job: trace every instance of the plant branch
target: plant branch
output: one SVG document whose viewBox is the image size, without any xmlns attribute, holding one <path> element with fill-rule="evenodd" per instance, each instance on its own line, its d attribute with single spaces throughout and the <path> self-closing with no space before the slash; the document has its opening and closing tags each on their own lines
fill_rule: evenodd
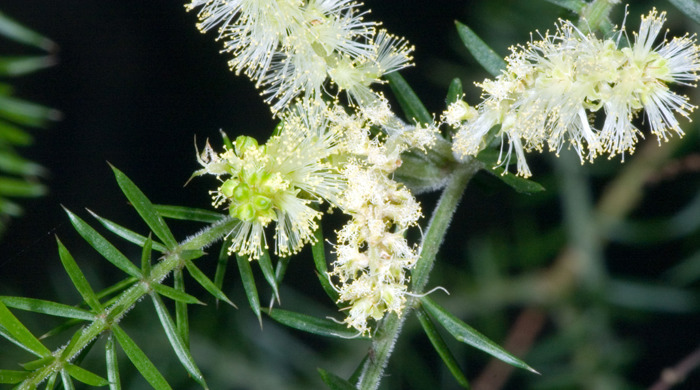
<svg viewBox="0 0 700 390">
<path fill-rule="evenodd" d="M 128 311 L 147 294 L 152 291 L 152 285 L 160 283 L 175 270 L 183 267 L 188 257 L 182 255 L 184 251 L 201 249 L 221 239 L 232 227 L 237 222 L 232 219 L 227 219 L 222 222 L 214 224 L 187 239 L 178 245 L 173 251 L 166 253 L 162 260 L 146 275 L 132 286 L 120 294 L 114 303 L 95 315 L 95 319 L 88 325 L 79 330 L 80 334 L 76 334 L 67 345 L 61 347 L 52 353 L 57 358 L 51 363 L 35 371 L 18 386 L 17 390 L 29 390 L 34 389 L 54 373 L 59 372 L 70 362 L 95 338 L 105 332 L 110 330 L 112 326 L 118 324 Z"/>
<path fill-rule="evenodd" d="M 477 160 L 472 160 L 455 168 L 449 180 L 433 213 L 424 237 L 420 256 L 412 273 L 412 293 L 417 295 L 422 293 L 428 281 L 429 273 L 433 266 L 437 252 L 445 236 L 448 227 L 469 181 L 482 166 Z M 377 389 L 398 337 L 402 326 L 410 310 L 418 301 L 414 298 L 410 298 L 403 313 L 399 316 L 392 314 L 386 317 L 372 343 L 373 358 L 366 361 L 363 371 L 357 386 L 358 389 L 369 390 Z"/>
<path fill-rule="evenodd" d="M 654 385 L 649 388 L 649 390 L 668 390 L 685 379 L 688 374 L 700 366 L 700 346 L 673 367 L 671 368 L 667 368 L 663 370 L 659 379 Z"/>
</svg>

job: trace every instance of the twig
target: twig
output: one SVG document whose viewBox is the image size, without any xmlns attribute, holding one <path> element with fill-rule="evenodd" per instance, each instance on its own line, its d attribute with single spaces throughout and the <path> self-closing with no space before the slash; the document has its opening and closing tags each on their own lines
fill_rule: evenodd
<svg viewBox="0 0 700 390">
<path fill-rule="evenodd" d="M 663 369 L 657 382 L 648 389 L 650 390 L 666 390 L 671 388 L 685 379 L 687 375 L 700 365 L 700 346 L 697 349 L 687 356 L 673 367 Z"/>
</svg>

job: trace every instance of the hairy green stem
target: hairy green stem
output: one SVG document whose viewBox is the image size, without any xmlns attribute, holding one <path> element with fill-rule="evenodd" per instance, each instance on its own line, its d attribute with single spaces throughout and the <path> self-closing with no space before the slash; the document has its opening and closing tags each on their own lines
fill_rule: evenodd
<svg viewBox="0 0 700 390">
<path fill-rule="evenodd" d="M 616 2 L 609 0 L 596 0 L 591 3 L 582 9 L 580 16 L 581 20 L 579 23 L 579 27 L 584 27 L 591 31 L 599 30 L 609 23 L 608 18 L 611 11 Z"/>
<path fill-rule="evenodd" d="M 117 324 L 132 307 L 147 294 L 152 291 L 151 285 L 160 283 L 175 270 L 182 268 L 189 257 L 181 255 L 186 251 L 199 250 L 219 240 L 232 229 L 235 220 L 229 219 L 223 222 L 214 224 L 185 240 L 173 251 L 165 254 L 162 260 L 146 275 L 126 290 L 109 306 L 97 313 L 93 322 L 85 326 L 72 338 L 71 342 L 53 352 L 56 359 L 51 363 L 35 371 L 18 386 L 18 390 L 29 390 L 34 389 L 53 374 L 60 371 L 80 353 L 92 340 L 110 329 L 112 325 Z"/>
<path fill-rule="evenodd" d="M 420 256 L 412 273 L 412 293 L 417 295 L 422 293 L 428 281 L 429 274 L 432 268 L 439 248 L 444 238 L 445 234 L 469 181 L 482 166 L 480 162 L 472 160 L 455 168 L 449 180 L 433 213 L 424 237 Z M 410 298 L 406 310 L 399 316 L 392 314 L 386 317 L 372 343 L 373 358 L 367 359 L 357 386 L 358 389 L 369 390 L 378 389 L 384 370 L 387 365 L 402 326 L 410 310 L 416 303 L 416 298 Z"/>
</svg>

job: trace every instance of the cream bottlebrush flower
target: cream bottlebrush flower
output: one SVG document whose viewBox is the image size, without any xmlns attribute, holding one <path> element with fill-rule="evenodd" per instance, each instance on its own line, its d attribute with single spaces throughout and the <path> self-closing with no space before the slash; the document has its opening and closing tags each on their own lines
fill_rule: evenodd
<svg viewBox="0 0 700 390">
<path fill-rule="evenodd" d="M 699 48 L 696 44 L 695 36 L 675 37 L 669 41 L 665 37 L 661 44 L 653 46 L 666 19 L 666 12 L 658 14 L 655 8 L 647 16 L 643 16 L 638 35 L 634 34 L 634 44 L 621 50 L 625 61 L 619 80 L 609 92 L 610 96 L 605 99 L 604 107 L 607 116 L 600 136 L 612 154 L 622 153 L 626 150 L 633 151 L 638 130 L 627 120 L 643 108 L 652 133 L 660 140 L 667 140 L 672 130 L 682 137 L 683 133 L 673 111 L 687 118 L 696 106 L 689 104 L 687 97 L 676 94 L 668 88 L 667 83 L 674 83 L 695 86 L 700 68 Z"/>
<path fill-rule="evenodd" d="M 367 12 L 358 11 L 359 4 L 350 0 L 311 0 L 307 1 L 277 0 L 194 0 L 186 6 L 189 10 L 200 7 L 198 27 L 204 32 L 218 26 L 220 40 L 224 41 L 225 51 L 232 53 L 234 57 L 229 64 L 236 73 L 243 72 L 256 82 L 274 111 L 283 110 L 296 97 L 302 95 L 308 98 L 319 98 L 325 92 L 324 85 L 329 77 L 339 90 L 345 90 L 353 101 L 369 104 L 375 97 L 369 86 L 373 83 L 379 82 L 382 75 L 408 66 L 411 60 L 410 53 L 413 49 L 406 42 L 383 31 L 376 31 L 377 23 L 363 20 Z"/>
<path fill-rule="evenodd" d="M 405 304 L 408 280 L 407 271 L 413 268 L 418 257 L 416 248 L 409 245 L 404 236 L 406 229 L 415 224 L 421 215 L 420 207 L 408 190 L 392 180 L 383 172 L 369 168 L 360 162 L 356 161 L 347 165 L 343 172 L 347 180 L 347 189 L 343 194 L 340 204 L 343 211 L 353 217 L 338 233 L 336 248 L 337 259 L 333 264 L 333 271 L 329 274 L 337 280 L 337 289 L 339 293 L 339 302 L 348 303 L 348 312 L 345 323 L 363 333 L 370 331 L 369 320 L 379 321 L 388 311 L 400 314 Z"/>
<path fill-rule="evenodd" d="M 319 203 L 323 200 L 335 205 L 345 184 L 339 172 L 327 160 L 339 151 L 340 135 L 327 127 L 323 106 L 296 107 L 286 113 L 281 131 L 261 147 L 253 138 L 242 136 L 237 138 L 234 148 L 217 155 L 208 145 L 199 161 L 204 167 L 194 175 L 211 174 L 225 178 L 219 188 L 213 192 L 215 207 L 226 205 L 231 216 L 241 221 L 229 234 L 234 238 L 229 251 L 258 258 L 267 246 L 264 230 L 272 221 L 276 222 L 275 233 L 275 253 L 284 256 L 297 252 L 304 244 L 313 240 L 313 232 L 317 226 L 316 221 L 322 213 L 311 207 L 311 203 Z"/>
<path fill-rule="evenodd" d="M 331 120 L 345 137 L 345 151 L 352 156 L 341 171 L 348 185 L 339 200 L 339 207 L 353 218 L 337 234 L 336 254 L 337 258 L 329 275 L 335 279 L 340 302 L 348 305 L 345 323 L 363 333 L 370 332 L 370 321 L 378 321 L 388 312 L 402 313 L 406 300 L 408 278 L 407 274 L 413 267 L 418 257 L 419 249 L 409 244 L 404 235 L 408 228 L 415 225 L 421 216 L 420 206 L 409 190 L 392 179 L 391 175 L 401 164 L 400 153 L 410 148 L 424 149 L 435 141 L 437 128 L 408 126 L 392 114 L 384 100 L 360 110 L 357 115 L 349 115 L 339 108 L 333 111 Z M 381 127 L 387 136 L 380 139 L 370 135 L 370 126 Z"/>
<path fill-rule="evenodd" d="M 669 128 L 682 135 L 673 111 L 687 117 L 694 107 L 689 105 L 686 97 L 677 95 L 669 90 L 667 83 L 673 82 L 689 85 L 697 80 L 700 63 L 694 38 L 685 36 L 652 47 L 666 16 L 654 10 L 647 16 L 643 17 L 639 33 L 629 47 L 619 48 L 619 38 L 601 40 L 590 34 L 584 34 L 569 22 L 562 22 L 554 34 L 546 33 L 542 40 L 529 43 L 527 47 L 515 47 L 507 60 L 507 68 L 494 80 L 486 80 L 480 84 L 485 99 L 478 107 L 478 116 L 455 121 L 454 114 L 448 109 L 443 116 L 446 123 L 458 129 L 453 145 L 453 152 L 458 159 L 476 155 L 485 145 L 487 132 L 495 125 L 502 126 L 496 135 L 502 139 L 501 155 L 507 138 L 508 145 L 499 163 L 508 164 L 514 151 L 518 162 L 517 174 L 527 177 L 531 175 L 524 157 L 526 151 L 543 150 L 545 142 L 551 151 L 558 153 L 565 144 L 574 147 L 582 160 L 592 160 L 604 152 L 612 156 L 634 151 L 640 132 L 631 121 L 643 109 L 650 124 L 651 131 L 661 139 L 667 137 Z M 593 126 L 595 115 L 603 111 L 606 116 L 602 129 L 598 130 Z"/>
</svg>

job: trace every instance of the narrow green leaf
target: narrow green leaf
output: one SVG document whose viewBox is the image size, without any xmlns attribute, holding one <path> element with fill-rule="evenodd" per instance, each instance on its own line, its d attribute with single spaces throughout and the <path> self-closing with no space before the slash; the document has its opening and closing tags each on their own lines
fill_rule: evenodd
<svg viewBox="0 0 700 390">
<path fill-rule="evenodd" d="M 179 335 L 174 323 L 164 304 L 157 294 L 150 294 L 159 318 L 169 341 L 182 365 L 203 388 L 208 389 L 206 383 L 189 350 Z"/>
<path fill-rule="evenodd" d="M 195 297 L 180 290 L 165 285 L 159 284 L 154 284 L 150 287 L 156 292 L 161 295 L 171 299 L 176 302 L 180 302 L 186 304 L 199 304 L 204 305 L 204 303 L 200 301 Z"/>
<path fill-rule="evenodd" d="M 517 176 L 511 173 L 506 173 L 503 167 L 496 167 L 492 169 L 495 172 L 494 175 L 517 192 L 527 194 L 545 191 L 545 187 L 538 183 L 534 181 Z"/>
<path fill-rule="evenodd" d="M 139 268 L 135 265 L 112 244 L 83 220 L 69 210 L 64 207 L 65 212 L 67 213 L 72 224 L 77 231 L 90 245 L 107 260 L 126 273 L 135 277 L 141 277 L 143 276 Z"/>
<path fill-rule="evenodd" d="M 388 81 L 393 92 L 407 119 L 421 123 L 428 124 L 433 122 L 432 116 L 404 78 L 397 72 L 393 72 L 383 76 L 388 80 Z"/>
<path fill-rule="evenodd" d="M 696 251 L 695 253 L 679 262 L 675 265 L 667 270 L 662 274 L 663 278 L 667 280 L 674 285 L 684 287 L 688 286 L 700 278 L 700 251 Z"/>
<path fill-rule="evenodd" d="M 153 243 L 151 234 L 149 234 L 146 241 L 143 246 L 142 250 L 141 259 L 141 270 L 142 274 L 147 276 L 150 275 L 151 267 L 151 260 Z"/>
<path fill-rule="evenodd" d="M 49 378 L 46 385 L 45 390 L 53 390 L 55 387 L 56 382 L 58 377 L 58 373 L 56 372 L 54 372 Z"/>
<path fill-rule="evenodd" d="M 236 255 L 237 262 L 243 286 L 251 308 L 257 317 L 261 327 L 262 325 L 262 319 L 259 298 L 251 266 L 247 256 L 241 256 L 237 254 Z"/>
<path fill-rule="evenodd" d="M 33 138 L 31 134 L 20 127 L 14 125 L 6 121 L 0 120 L 0 139 L 4 143 L 8 143 L 14 145 L 25 146 L 29 145 L 33 143 Z"/>
<path fill-rule="evenodd" d="M 454 78 L 451 82 L 449 86 L 447 95 L 446 100 L 446 105 L 448 106 L 451 104 L 461 100 L 463 96 L 463 89 L 461 80 L 458 78 Z"/>
<path fill-rule="evenodd" d="M 187 302 L 180 300 L 176 300 L 175 304 L 176 322 L 176 327 L 181 339 L 182 339 L 184 344 L 189 348 L 190 343 L 189 342 L 189 319 L 188 315 Z M 173 272 L 174 280 L 174 290 L 186 295 L 185 290 L 184 275 L 182 269 L 177 269 Z"/>
<path fill-rule="evenodd" d="M 498 158 L 499 152 L 492 149 L 488 149 L 481 151 L 476 158 L 487 166 L 492 168 L 485 170 L 504 183 L 512 188 L 517 192 L 527 194 L 545 191 L 545 187 L 534 181 L 517 176 L 509 172 L 506 172 L 504 167 L 500 166 L 496 166 L 499 164 Z"/>
<path fill-rule="evenodd" d="M 700 306 L 700 300 L 697 293 L 684 289 L 648 282 L 639 282 L 627 280 L 617 280 L 611 279 L 606 287 L 606 293 L 604 299 L 614 306 L 653 313 L 692 313 L 697 311 Z"/>
<path fill-rule="evenodd" d="M 107 339 L 105 350 L 107 370 L 107 375 L 109 382 L 110 390 L 121 390 L 121 384 L 119 375 L 118 360 L 116 353 L 116 344 L 114 339 L 114 335 L 110 333 Z"/>
<path fill-rule="evenodd" d="M 0 119 L 0 140 L 3 144 L 23 146 L 31 145 L 34 140 L 33 136 L 22 128 L 8 122 Z"/>
<path fill-rule="evenodd" d="M 364 370 L 365 365 L 367 361 L 370 357 L 370 352 L 368 352 L 360 362 L 348 380 L 351 383 L 355 386 L 356 386 Z M 372 348 L 374 347 L 369 347 Z"/>
<path fill-rule="evenodd" d="M 89 311 L 72 306 L 44 300 L 30 298 L 18 297 L 0 296 L 0 301 L 9 307 L 39 313 L 61 317 L 78 319 L 90 321 L 94 320 L 95 318 L 94 314 L 90 313 Z"/>
<path fill-rule="evenodd" d="M 43 334 L 39 338 L 40 340 L 47 339 L 51 337 L 61 333 L 79 324 L 83 323 L 84 320 L 72 319 L 68 319 L 61 324 Z"/>
<path fill-rule="evenodd" d="M 61 370 L 60 372 L 64 390 L 75 390 L 75 387 L 73 382 L 70 376 L 66 370 Z"/>
<path fill-rule="evenodd" d="M 55 58 L 48 56 L 24 56 L 20 57 L 0 57 L 0 75 L 13 77 L 20 76 L 32 73 L 36 71 L 56 64 Z"/>
<path fill-rule="evenodd" d="M 419 308 L 415 312 L 426 334 L 437 352 L 453 376 L 461 387 L 468 389 L 470 388 L 469 382 L 464 375 L 456 360 L 441 336 L 438 332 L 433 323 L 423 308 Z"/>
<path fill-rule="evenodd" d="M 286 272 L 287 268 L 289 264 L 289 257 L 280 257 L 275 268 L 275 279 L 278 286 L 282 281 Z M 269 304 L 269 308 L 272 308 L 274 305 L 274 297 L 272 297 Z"/>
<path fill-rule="evenodd" d="M 20 364 L 25 370 L 30 371 L 34 371 L 41 368 L 45 367 L 52 363 L 56 360 L 56 356 L 50 355 L 29 362 Z"/>
<path fill-rule="evenodd" d="M 366 338 L 355 330 L 349 328 L 343 324 L 332 321 L 327 319 L 323 319 L 308 315 L 279 309 L 264 310 L 271 318 L 287 326 L 307 332 L 323 336 L 346 339 L 351 338 L 363 339 Z"/>
<path fill-rule="evenodd" d="M 674 5 L 677 9 L 686 15 L 694 20 L 695 22 L 700 24 L 700 3 L 695 0 L 669 0 L 670 3 Z"/>
<path fill-rule="evenodd" d="M 61 118 L 61 113 L 54 109 L 13 97 L 0 95 L 0 116 L 8 120 L 17 124 L 33 127 L 40 127 L 45 126 L 48 122 L 57 120 Z"/>
<path fill-rule="evenodd" d="M 122 348 L 132 363 L 153 388 L 157 390 L 171 390 L 171 388 L 163 376 L 143 352 L 136 344 L 116 323 L 112 328 L 113 333 Z"/>
<path fill-rule="evenodd" d="M 216 298 L 222 300 L 227 303 L 234 307 L 236 307 L 234 303 L 229 300 L 229 299 L 201 270 L 194 265 L 195 264 L 188 260 L 185 263 L 186 268 L 192 277 L 203 287 L 211 294 Z"/>
<path fill-rule="evenodd" d="M 275 297 L 279 303 L 279 299 L 280 301 L 278 287 L 276 279 L 275 274 L 269 254 L 269 250 L 264 250 L 263 254 L 257 261 L 263 273 L 264 277 L 270 286 L 273 290 L 274 297 Z"/>
<path fill-rule="evenodd" d="M 48 51 L 56 49 L 56 45 L 49 39 L 16 22 L 0 11 L 0 35 L 20 43 L 30 45 Z"/>
<path fill-rule="evenodd" d="M 34 353 L 31 349 L 26 346 L 12 335 L 9 332 L 1 323 L 0 325 L 0 337 L 4 338 L 13 343 L 19 347 L 31 353 Z"/>
<path fill-rule="evenodd" d="M 31 372 L 25 371 L 20 371 L 8 370 L 0 369 L 0 383 L 9 384 L 14 384 L 22 382 L 25 379 L 31 374 Z"/>
<path fill-rule="evenodd" d="M 4 214 L 13 217 L 18 217 L 24 214 L 22 207 L 16 203 L 0 197 L 0 214 Z M 0 227 L 0 231 L 2 230 Z"/>
<path fill-rule="evenodd" d="M 228 263 L 230 256 L 228 253 L 228 248 L 230 244 L 230 239 L 226 238 L 223 243 L 219 252 L 215 274 L 214 282 L 215 286 L 219 289 L 223 289 L 223 284 Z M 217 302 L 218 305 L 218 299 Z"/>
<path fill-rule="evenodd" d="M 101 299 L 116 293 L 120 293 L 130 287 L 136 282 L 140 281 L 140 278 L 132 277 L 128 278 L 116 283 L 115 284 L 104 289 L 97 293 L 97 298 Z M 106 306 L 111 305 L 115 298 L 109 300 Z"/>
<path fill-rule="evenodd" d="M 545 0 L 551 3 L 567 9 L 572 11 L 578 14 L 580 14 L 582 10 L 587 4 L 585 1 L 581 0 Z"/>
<path fill-rule="evenodd" d="M 10 336 L 11 336 L 10 341 L 17 342 L 23 347 L 37 356 L 42 357 L 51 355 L 51 351 L 42 344 L 11 312 L 5 305 L 4 303 L 0 302 L 0 325 L 4 328 L 3 337 L 5 332 Z"/>
<path fill-rule="evenodd" d="M 489 354 L 511 365 L 539 374 L 538 372 L 519 359 L 513 356 L 495 343 L 462 321 L 455 317 L 425 295 L 421 300 L 422 306 L 451 334 L 459 341 L 468 344 Z"/>
<path fill-rule="evenodd" d="M 147 237 L 134 232 L 120 225 L 100 216 L 89 210 L 88 210 L 104 227 L 127 241 L 143 247 L 147 241 Z M 163 244 L 153 241 L 152 248 L 157 251 L 163 253 L 169 251 Z"/>
<path fill-rule="evenodd" d="M 15 154 L 8 148 L 3 145 L 3 152 L 0 156 L 0 171 L 11 174 L 21 176 L 44 176 L 47 174 L 47 170 L 40 165 Z"/>
<path fill-rule="evenodd" d="M 98 387 L 105 386 L 109 384 L 108 380 L 85 369 L 73 364 L 69 364 L 65 366 L 65 368 L 69 375 L 80 382 L 84 383 L 88 385 Z"/>
<path fill-rule="evenodd" d="M 467 26 L 455 20 L 455 22 L 458 34 L 465 45 L 470 52 L 484 69 L 488 71 L 491 75 L 495 77 L 502 73 L 500 72 L 506 69 L 506 64 L 502 57 L 497 54 Z"/>
<path fill-rule="evenodd" d="M 289 257 L 279 257 L 277 265 L 275 269 L 275 277 L 278 284 L 282 282 L 286 273 L 287 268 L 289 264 Z"/>
<path fill-rule="evenodd" d="M 136 185 L 123 173 L 115 167 L 111 166 L 120 187 L 127 198 L 142 218 L 153 232 L 168 248 L 173 249 L 178 245 L 172 233 L 165 223 L 163 219 L 156 211 L 153 205 L 150 201 Z"/>
<path fill-rule="evenodd" d="M 355 390 L 355 386 L 354 386 L 349 382 L 342 378 L 334 374 L 324 370 L 318 367 L 318 371 L 324 383 L 332 390 Z"/>
<path fill-rule="evenodd" d="M 232 142 L 226 133 L 222 130 L 220 130 L 220 134 L 221 134 L 224 145 L 230 150 L 234 150 L 234 146 L 233 146 Z M 276 128 L 275 131 L 277 128 L 276 126 Z"/>
<path fill-rule="evenodd" d="M 47 192 L 47 187 L 39 183 L 29 182 L 23 179 L 19 179 L 7 177 L 0 177 L 0 196 L 15 197 L 39 197 L 45 195 Z"/>
<path fill-rule="evenodd" d="M 179 206 L 167 205 L 154 205 L 155 210 L 163 217 L 166 218 L 208 223 L 215 223 L 225 218 L 225 215 L 218 212 L 209 210 Z"/>
<path fill-rule="evenodd" d="M 320 223 L 318 227 L 314 232 L 315 241 L 312 246 L 312 254 L 319 281 L 322 287 L 330 299 L 335 303 L 339 298 L 339 294 L 332 285 L 328 277 L 327 262 L 325 256 L 325 241 Z"/>
<path fill-rule="evenodd" d="M 102 306 L 87 280 L 70 253 L 56 236 L 59 252 L 59 256 L 64 267 L 74 285 L 84 300 L 94 312 L 98 312 L 102 310 Z"/>
</svg>

